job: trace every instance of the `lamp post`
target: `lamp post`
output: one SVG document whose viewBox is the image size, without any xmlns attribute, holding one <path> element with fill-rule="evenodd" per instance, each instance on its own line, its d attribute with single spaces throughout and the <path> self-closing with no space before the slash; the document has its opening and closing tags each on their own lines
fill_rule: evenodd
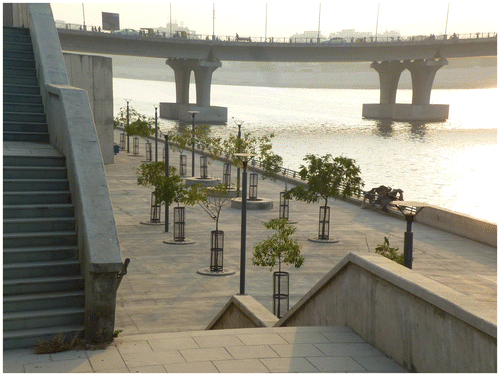
<svg viewBox="0 0 500 376">
<path fill-rule="evenodd" d="M 130 100 L 125 99 L 127 103 L 127 123 L 126 127 L 127 133 L 127 153 L 130 153 L 130 149 L 129 147 L 130 145 L 128 132 L 129 122 L 129 102 L 131 102 L 131 98 Z"/>
<path fill-rule="evenodd" d="M 155 162 L 158 162 L 158 124 L 157 109 L 158 109 L 157 105 L 154 105 L 155 111 Z"/>
<path fill-rule="evenodd" d="M 235 156 L 240 159 L 243 164 L 243 177 L 242 198 L 241 221 L 241 242 L 240 265 L 240 295 L 245 295 L 245 278 L 246 256 L 246 229 L 247 193 L 247 165 L 249 160 L 256 155 L 244 153 L 236 153 Z"/>
<path fill-rule="evenodd" d="M 410 269 L 412 269 L 413 251 L 413 241 L 412 224 L 415 217 L 427 204 L 422 202 L 408 201 L 394 201 L 389 204 L 396 206 L 405 217 L 407 222 L 407 227 L 404 236 L 404 254 L 405 266 Z"/>
<path fill-rule="evenodd" d="M 234 116 L 233 119 L 238 127 L 238 153 L 241 153 L 241 126 L 242 126 L 244 122 L 239 123 L 234 120 Z M 236 196 L 239 197 L 240 197 L 240 168 L 238 168 L 237 171 L 237 192 Z"/>
<path fill-rule="evenodd" d="M 198 111 L 188 111 L 188 113 L 192 115 L 192 177 L 194 177 L 195 163 L 195 119 L 195 115 L 200 112 Z"/>
<path fill-rule="evenodd" d="M 169 135 L 168 133 L 164 135 L 165 139 L 165 175 L 168 179 L 169 175 L 169 143 L 168 139 Z M 169 206 L 165 205 L 165 232 L 169 232 Z"/>
</svg>

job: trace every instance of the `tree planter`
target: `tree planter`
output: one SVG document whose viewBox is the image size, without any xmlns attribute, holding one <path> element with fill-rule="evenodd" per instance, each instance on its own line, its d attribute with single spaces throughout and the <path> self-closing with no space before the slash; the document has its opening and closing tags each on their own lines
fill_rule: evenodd
<svg viewBox="0 0 500 376">
<path fill-rule="evenodd" d="M 183 242 L 185 239 L 185 207 L 174 207 L 174 241 L 177 242 Z"/>
<path fill-rule="evenodd" d="M 187 155 L 183 155 L 185 154 L 181 155 L 180 156 L 179 176 L 186 176 L 187 174 Z"/>
<path fill-rule="evenodd" d="M 283 317 L 283 316 L 289 309 L 289 272 L 278 271 L 273 273 L 273 314 L 279 318 Z"/>
<path fill-rule="evenodd" d="M 226 189 L 230 189 L 231 183 L 231 163 L 224 163 L 223 168 L 223 177 L 222 182 L 226 188 Z"/>
<path fill-rule="evenodd" d="M 139 155 L 139 139 L 138 137 L 134 137 L 133 140 L 133 155 L 135 156 Z"/>
<path fill-rule="evenodd" d="M 216 231 L 211 231 L 211 253 L 210 272 L 223 272 L 223 259 L 224 237 L 224 232 L 219 230 L 214 230 Z"/>
<path fill-rule="evenodd" d="M 248 198 L 250 201 L 257 200 L 258 182 L 258 174 L 254 173 L 251 173 L 249 176 L 249 193 Z"/>
<path fill-rule="evenodd" d="M 151 203 L 150 222 L 153 223 L 160 223 L 161 219 L 161 203 L 157 203 L 156 197 L 153 191 L 151 194 Z"/>
<path fill-rule="evenodd" d="M 146 141 L 145 147 L 146 161 L 152 161 L 152 144 L 148 141 Z"/>
<path fill-rule="evenodd" d="M 126 148 L 126 136 L 127 136 L 125 132 L 121 132 L 123 133 L 120 133 L 120 150 L 125 150 Z"/>
<path fill-rule="evenodd" d="M 319 220 L 318 239 L 321 240 L 329 240 L 330 217 L 330 207 L 328 206 L 321 206 L 319 212 Z"/>
<path fill-rule="evenodd" d="M 279 215 L 279 219 L 289 219 L 289 199 L 284 198 L 285 192 L 280 192 L 280 198 Z"/>
<path fill-rule="evenodd" d="M 207 179 L 208 177 L 208 165 L 207 156 L 200 156 L 200 178 L 203 179 Z"/>
</svg>

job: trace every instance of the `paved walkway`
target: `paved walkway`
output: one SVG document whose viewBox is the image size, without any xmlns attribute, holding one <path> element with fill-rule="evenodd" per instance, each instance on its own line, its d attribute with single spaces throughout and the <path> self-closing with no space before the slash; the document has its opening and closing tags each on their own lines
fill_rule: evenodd
<svg viewBox="0 0 500 376">
<path fill-rule="evenodd" d="M 4 370 L 12 372 L 139 372 L 268 372 L 402 371 L 395 364 L 346 328 L 270 328 L 223 331 L 203 331 L 208 324 L 223 307 L 232 295 L 239 293 L 240 233 L 241 210 L 228 207 L 223 210 L 219 226 L 225 233 L 224 268 L 235 271 L 233 275 L 218 277 L 201 275 L 196 272 L 210 266 L 210 231 L 215 229 L 215 222 L 198 206 L 186 208 L 186 237 L 195 242 L 191 245 L 171 245 L 164 242 L 172 239 L 172 232 L 164 233 L 164 223 L 157 225 L 143 224 L 149 222 L 151 189 L 137 186 L 134 171 L 145 158 L 141 139 L 141 157 L 129 156 L 122 150 L 115 158 L 115 163 L 105 166 L 123 258 L 130 258 L 129 274 L 124 278 L 118 292 L 115 328 L 123 331 L 115 342 L 106 350 L 61 353 L 49 355 L 34 355 L 25 350 L 4 352 Z M 340 241 L 333 244 L 312 243 L 307 239 L 317 235 L 319 205 L 291 201 L 290 218 L 298 229 L 296 234 L 305 257 L 304 265 L 299 269 L 285 267 L 290 273 L 290 307 L 294 304 L 346 255 L 351 252 L 370 253 L 389 236 L 391 246 L 403 248 L 404 221 L 338 200 L 330 201 L 331 211 L 330 236 Z M 497 294 L 496 279 L 496 248 L 491 247 L 416 223 L 413 226 L 415 247 L 413 269 L 429 278 L 446 285 L 470 297 L 496 323 Z M 258 197 L 275 200 L 273 209 L 264 211 L 248 211 L 247 230 L 246 292 L 272 311 L 272 275 L 268 268 L 252 266 L 252 246 L 270 233 L 260 223 L 278 216 L 279 194 L 285 187 L 285 183 L 259 180 Z M 222 177 L 222 163 L 212 162 L 208 172 L 215 177 Z M 170 151 L 171 165 L 178 166 L 179 153 Z M 188 152 L 188 174 L 190 174 L 190 152 Z M 115 142 L 120 140 L 116 131 Z"/>
</svg>

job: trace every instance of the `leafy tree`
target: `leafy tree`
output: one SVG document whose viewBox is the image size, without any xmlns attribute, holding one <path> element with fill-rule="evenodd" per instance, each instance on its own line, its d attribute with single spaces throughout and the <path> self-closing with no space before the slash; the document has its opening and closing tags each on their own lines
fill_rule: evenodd
<svg viewBox="0 0 500 376">
<path fill-rule="evenodd" d="M 201 190 L 203 198 L 199 203 L 199 204 L 216 223 L 216 231 L 218 231 L 218 226 L 221 213 L 224 207 L 225 207 L 231 203 L 231 197 L 228 196 L 227 187 L 221 183 L 214 187 L 202 187 Z"/>
<path fill-rule="evenodd" d="M 308 203 L 317 202 L 323 198 L 325 208 L 328 204 L 328 197 L 336 198 L 341 197 L 359 196 L 362 188 L 364 184 L 360 176 L 360 168 L 355 164 L 355 160 L 342 156 L 333 158 L 330 154 L 320 157 L 311 154 L 307 154 L 303 161 L 309 162 L 307 166 L 301 165 L 299 173 L 302 180 L 307 181 L 307 187 L 297 186 L 286 192 L 285 197 L 289 199 L 292 197 L 300 201 L 304 201 Z M 322 235 L 325 235 L 325 226 L 323 226 Z M 323 218 L 323 223 L 326 224 L 326 218 Z"/>
<path fill-rule="evenodd" d="M 179 206 L 182 204 L 190 206 L 194 205 L 204 198 L 203 193 L 198 185 L 194 185 L 188 186 L 184 184 L 182 179 L 179 175 L 175 174 L 176 170 L 173 166 L 169 167 L 169 177 L 165 177 L 165 162 L 153 162 L 155 163 L 144 164 L 139 167 L 136 171 L 138 185 L 149 187 L 155 187 L 154 192 L 156 199 L 156 204 L 161 203 L 168 206 L 175 202 Z"/>
<path fill-rule="evenodd" d="M 153 126 L 155 121 L 153 117 L 148 117 L 138 112 L 133 108 L 129 106 L 129 124 L 127 127 L 125 124 L 125 131 L 128 136 L 136 136 L 144 138 L 151 136 L 154 132 L 154 128 Z M 118 115 L 114 120 L 115 129 L 118 124 L 122 123 L 126 123 L 127 119 L 127 112 L 126 107 L 122 107 Z"/>
<path fill-rule="evenodd" d="M 291 264 L 298 268 L 304 263 L 304 257 L 300 252 L 300 246 L 297 240 L 290 237 L 296 232 L 296 227 L 289 224 L 287 219 L 273 219 L 262 224 L 268 229 L 277 230 L 275 234 L 269 236 L 264 240 L 258 243 L 254 247 L 253 257 L 252 261 L 255 266 L 265 266 L 269 267 L 271 271 L 278 263 L 279 272 L 281 272 L 281 263 Z"/>
</svg>

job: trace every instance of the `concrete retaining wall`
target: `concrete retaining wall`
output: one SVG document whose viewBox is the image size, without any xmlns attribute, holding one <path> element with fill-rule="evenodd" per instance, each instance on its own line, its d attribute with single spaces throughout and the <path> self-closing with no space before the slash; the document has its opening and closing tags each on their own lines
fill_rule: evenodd
<svg viewBox="0 0 500 376">
<path fill-rule="evenodd" d="M 88 97 L 92 111 L 95 126 L 98 137 L 104 164 L 109 164 L 114 162 L 114 154 L 113 150 L 114 140 L 113 105 L 113 92 L 112 59 L 108 57 L 65 53 L 63 55 L 70 85 L 87 91 Z"/>
<path fill-rule="evenodd" d="M 497 356 L 497 332 L 496 325 L 486 320 L 477 306 L 461 294 L 445 286 L 426 278 L 379 255 L 360 255 L 349 254 L 288 312 L 275 326 L 326 326 L 346 325 L 367 341 L 410 371 L 423 372 L 496 372 Z"/>
<path fill-rule="evenodd" d="M 206 328 L 206 330 L 221 329 L 247 328 L 262 327 L 272 327 L 278 321 L 277 317 L 267 310 L 264 306 L 249 295 L 233 295 L 230 299 L 219 313 Z"/>
</svg>

